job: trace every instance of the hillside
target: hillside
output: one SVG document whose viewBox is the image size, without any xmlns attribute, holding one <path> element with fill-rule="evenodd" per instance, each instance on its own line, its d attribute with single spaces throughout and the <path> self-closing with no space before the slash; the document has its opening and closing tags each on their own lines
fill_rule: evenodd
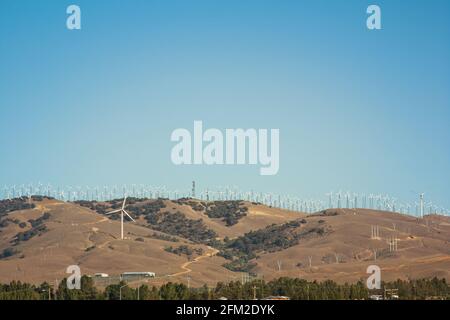
<svg viewBox="0 0 450 320">
<path fill-rule="evenodd" d="M 340 210 L 328 210 L 323 214 L 312 215 L 306 218 L 307 223 L 319 222 L 330 231 L 324 236 L 307 239 L 294 246 L 279 252 L 262 254 L 258 261 L 258 265 L 255 271 L 264 274 L 269 274 L 273 277 L 286 276 L 299 277 L 311 280 L 319 280 L 332 279 L 339 282 L 353 282 L 366 277 L 366 267 L 372 264 L 378 265 L 382 271 L 382 279 L 386 281 L 399 279 L 436 277 L 450 278 L 450 217 L 431 215 L 421 219 L 395 213 L 361 209 L 352 210 L 348 209 Z M 371 239 L 371 226 L 378 226 L 379 232 L 379 238 Z M 389 251 L 391 239 L 397 239 L 397 247 L 395 251 Z M 277 265 L 281 261 L 281 268 Z"/>
<path fill-rule="evenodd" d="M 125 240 L 120 240 L 120 222 L 118 215 L 105 216 L 106 212 L 120 207 L 122 199 L 106 202 L 86 202 L 70 203 L 39 197 L 0 201 L 0 283 L 15 280 L 37 283 L 44 281 L 53 282 L 64 278 L 67 265 L 79 264 L 83 274 L 105 273 L 116 276 L 125 271 L 149 271 L 157 273 L 157 278 L 149 281 L 157 285 L 169 281 L 190 282 L 192 286 L 241 279 L 243 271 L 256 274 L 267 279 L 283 276 L 299 277 L 314 280 L 332 279 L 339 282 L 354 281 L 367 277 L 365 272 L 368 265 L 375 264 L 381 266 L 383 280 L 429 277 L 434 276 L 450 278 L 450 218 L 434 215 L 421 219 L 394 213 L 360 209 L 331 209 L 311 215 L 271 208 L 258 204 L 241 201 L 210 202 L 188 199 L 173 201 L 165 199 L 128 199 L 126 209 L 136 219 L 136 223 L 125 221 Z M 397 238 L 397 251 L 389 252 L 388 239 Z M 371 239 L 371 226 L 379 226 L 379 239 Z"/>
</svg>

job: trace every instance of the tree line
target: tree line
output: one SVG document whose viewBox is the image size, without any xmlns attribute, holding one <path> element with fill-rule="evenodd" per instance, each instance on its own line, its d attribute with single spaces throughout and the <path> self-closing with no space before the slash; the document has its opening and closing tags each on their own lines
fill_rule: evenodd
<svg viewBox="0 0 450 320">
<path fill-rule="evenodd" d="M 182 283 L 166 283 L 160 287 L 144 285 L 134 288 L 130 287 L 123 281 L 117 284 L 110 285 L 102 290 L 95 287 L 93 279 L 84 275 L 81 279 L 81 289 L 68 290 L 65 279 L 59 283 L 57 288 L 45 282 L 38 286 L 16 281 L 0 286 L 0 300 L 139 300 L 207 300 L 223 298 L 240 300 L 261 299 L 270 296 L 286 296 L 295 300 L 340 300 L 369 299 L 370 295 L 377 294 L 383 294 L 384 289 L 398 289 L 399 299 L 450 299 L 450 285 L 443 279 L 399 280 L 387 283 L 382 283 L 382 289 L 369 291 L 362 280 L 352 284 L 339 284 L 330 280 L 320 282 L 314 281 L 310 282 L 303 279 L 282 277 L 268 282 L 261 280 L 255 280 L 244 283 L 236 281 L 226 283 L 220 282 L 214 287 L 203 286 L 198 288 L 190 288 Z"/>
</svg>

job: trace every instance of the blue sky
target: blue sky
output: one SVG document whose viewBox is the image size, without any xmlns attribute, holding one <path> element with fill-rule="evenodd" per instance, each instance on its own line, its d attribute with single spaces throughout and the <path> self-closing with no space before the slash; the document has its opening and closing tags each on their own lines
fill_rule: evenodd
<svg viewBox="0 0 450 320">
<path fill-rule="evenodd" d="M 58 185 L 152 184 L 187 189 L 194 178 L 200 188 L 216 185 L 236 185 L 246 190 L 269 191 L 316 198 L 331 190 L 350 190 L 356 192 L 384 192 L 408 201 L 415 198 L 413 191 L 424 191 L 433 202 L 450 207 L 449 187 L 450 175 L 450 19 L 450 1 L 265 1 L 261 0 L 181 1 L 43 1 L 1 0 L 0 9 L 0 183 L 9 185 L 41 181 Z M 177 128 L 192 128 L 194 120 L 203 120 L 204 126 L 218 128 L 280 128 L 280 172 L 275 176 L 259 176 L 259 166 L 174 166 L 170 160 L 170 133 Z M 66 27 L 66 7 L 71 4 L 80 5 L 82 14 L 82 30 L 69 32 Z M 382 9 L 382 30 L 370 31 L 366 28 L 366 7 L 377 3 Z"/>
</svg>

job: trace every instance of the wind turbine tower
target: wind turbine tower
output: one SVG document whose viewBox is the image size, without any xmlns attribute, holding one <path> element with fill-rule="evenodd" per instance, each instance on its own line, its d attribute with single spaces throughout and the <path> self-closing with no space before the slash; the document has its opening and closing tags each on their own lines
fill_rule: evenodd
<svg viewBox="0 0 450 320">
<path fill-rule="evenodd" d="M 331 208 L 332 208 L 332 197 L 333 193 L 331 192 L 327 194 L 329 198 L 328 201 L 328 207 Z"/>
<path fill-rule="evenodd" d="M 423 218 L 424 214 L 424 193 L 421 193 L 420 196 L 420 217 Z"/>
<path fill-rule="evenodd" d="M 129 214 L 125 209 L 125 206 L 127 197 L 125 195 L 121 209 L 119 209 L 106 213 L 108 216 L 108 214 L 112 214 L 120 212 L 121 216 L 121 238 L 123 241 L 124 237 L 124 214 L 125 214 L 134 222 L 136 222 Z"/>
<path fill-rule="evenodd" d="M 347 192 L 346 195 L 346 208 L 350 208 L 349 199 L 349 195 L 350 197 L 349 192 Z"/>
<path fill-rule="evenodd" d="M 338 196 L 338 207 L 340 210 L 341 206 L 341 194 L 339 191 Z"/>
</svg>

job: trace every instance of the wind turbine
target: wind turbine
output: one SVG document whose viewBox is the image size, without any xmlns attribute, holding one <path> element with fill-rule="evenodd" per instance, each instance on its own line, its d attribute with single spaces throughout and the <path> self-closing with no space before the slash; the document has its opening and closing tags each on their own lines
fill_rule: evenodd
<svg viewBox="0 0 450 320">
<path fill-rule="evenodd" d="M 345 196 L 346 196 L 346 208 L 349 209 L 350 207 L 350 199 L 349 201 L 350 194 L 348 190 Z"/>
<path fill-rule="evenodd" d="M 326 194 L 328 197 L 328 206 L 330 210 L 332 208 L 332 204 L 333 192 L 330 192 Z"/>
<path fill-rule="evenodd" d="M 338 194 L 338 207 L 340 210 L 341 206 L 341 191 L 339 191 Z"/>
<path fill-rule="evenodd" d="M 120 212 L 121 214 L 121 238 L 123 241 L 124 237 L 124 214 L 125 214 L 134 222 L 136 222 L 129 214 L 125 209 L 125 207 L 127 196 L 125 196 L 121 209 L 119 209 L 106 213 L 108 216 L 108 214 L 112 214 Z"/>
<path fill-rule="evenodd" d="M 424 193 L 420 193 L 422 194 L 419 194 L 420 202 L 420 217 L 423 218 L 424 214 Z"/>
</svg>

